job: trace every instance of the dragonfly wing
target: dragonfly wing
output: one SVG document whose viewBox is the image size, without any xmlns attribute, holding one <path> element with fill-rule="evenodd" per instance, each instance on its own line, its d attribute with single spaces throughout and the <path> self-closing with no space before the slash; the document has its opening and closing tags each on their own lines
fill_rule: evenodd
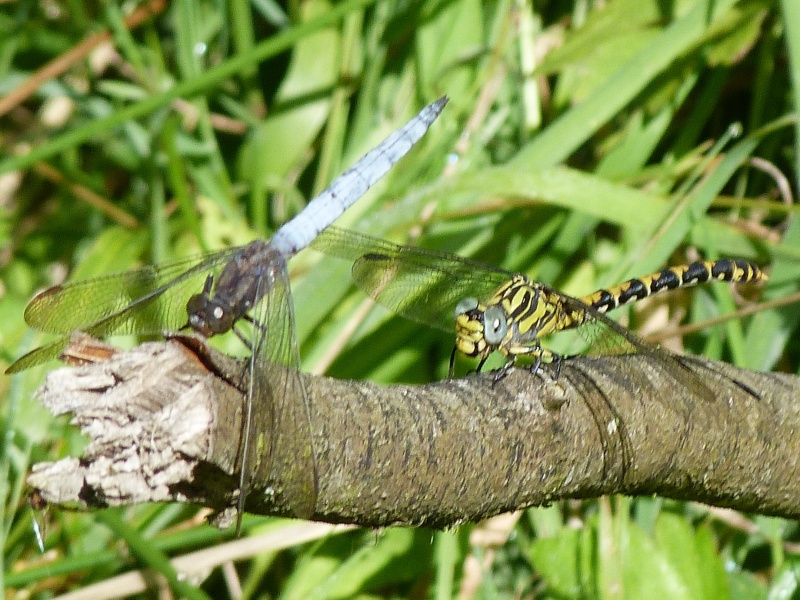
<svg viewBox="0 0 800 600">
<path fill-rule="evenodd" d="M 641 354 L 647 356 L 656 367 L 668 373 L 673 380 L 687 391 L 687 396 L 699 395 L 705 400 L 714 401 L 715 393 L 682 361 L 681 357 L 657 345 L 649 343 L 632 331 L 578 299 L 564 295 L 565 306 L 569 310 L 583 312 L 587 315 L 587 324 L 582 331 L 588 327 L 591 332 L 592 343 L 586 354 L 607 355 Z"/>
<path fill-rule="evenodd" d="M 227 261 L 239 248 L 234 248 L 211 254 L 191 258 L 160 266 L 150 266 L 55 286 L 39 294 L 30 302 L 25 311 L 25 321 L 34 328 L 51 333 L 68 333 L 75 330 L 89 331 L 90 327 L 97 326 L 97 334 L 146 332 L 157 332 L 164 328 L 177 328 L 186 323 L 185 302 L 191 294 L 198 293 L 207 274 Z"/>
<path fill-rule="evenodd" d="M 253 312 L 253 351 L 251 357 L 251 381 L 245 415 L 250 414 L 250 429 L 244 432 L 243 456 L 249 456 L 252 466 L 243 465 L 245 490 L 251 480 L 270 481 L 274 473 L 282 474 L 279 492 L 297 517 L 308 518 L 315 512 L 317 492 L 317 472 L 311 433 L 310 414 L 307 393 L 299 370 L 300 361 L 295 332 L 293 309 L 286 263 L 282 259 L 272 262 L 260 283 L 268 287 L 268 292 Z"/>
<path fill-rule="evenodd" d="M 35 349 L 27 353 L 18 359 L 6 369 L 5 374 L 9 374 L 17 373 L 48 361 L 58 358 L 61 353 L 67 346 L 69 342 L 69 336 L 63 336 L 53 342 Z"/>
<path fill-rule="evenodd" d="M 19 359 L 8 368 L 7 373 L 18 372 L 56 358 L 67 345 L 71 331 L 79 330 L 96 337 L 105 337 L 110 335 L 160 333 L 163 329 L 181 329 L 187 322 L 186 303 L 190 296 L 201 291 L 206 277 L 223 266 L 239 249 L 234 248 L 203 256 L 199 256 L 162 266 L 150 266 L 100 277 L 73 282 L 51 288 L 37 295 L 26 308 L 25 319 L 32 327 L 51 333 L 60 333 L 65 335 L 51 343 L 33 350 Z"/>
<path fill-rule="evenodd" d="M 509 272 L 488 264 L 460 257 L 449 253 L 401 245 L 351 231 L 330 227 L 312 243 L 312 247 L 333 256 L 353 261 L 352 277 L 358 287 L 388 309 L 409 319 L 449 332 L 453 332 L 456 305 L 465 298 L 473 297 L 483 301 L 513 275 Z"/>
<path fill-rule="evenodd" d="M 585 371 L 581 365 L 573 365 L 572 369 L 566 370 L 564 374 L 585 401 L 600 437 L 603 456 L 603 478 L 607 478 L 611 474 L 617 471 L 619 485 L 623 485 L 633 461 L 634 452 L 633 445 L 627 430 L 627 425 L 616 407 L 614 402 L 602 388 L 598 386 L 593 376 Z"/>
</svg>

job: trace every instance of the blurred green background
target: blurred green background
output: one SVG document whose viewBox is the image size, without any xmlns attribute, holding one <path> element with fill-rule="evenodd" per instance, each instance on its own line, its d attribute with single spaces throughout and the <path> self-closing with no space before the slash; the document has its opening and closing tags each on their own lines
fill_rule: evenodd
<svg viewBox="0 0 800 600">
<path fill-rule="evenodd" d="M 796 140 L 800 49 L 800 4 L 795 0 L 435 1 L 431 2 L 182 0 L 146 3 L 11 0 L 0 4 L 0 361 L 3 367 L 48 338 L 27 328 L 21 314 L 35 292 L 64 280 L 90 277 L 266 237 L 346 168 L 429 102 L 446 93 L 451 103 L 416 148 L 336 224 L 395 240 L 450 251 L 528 274 L 576 296 L 695 257 L 741 256 L 768 267 L 771 279 L 760 300 L 792 299 L 800 281 L 800 232 L 794 218 L 798 164 Z M 293 522 L 247 517 L 244 536 L 274 533 L 230 563 L 232 534 L 205 527 L 192 506 L 146 506 L 88 514 L 30 510 L 24 480 L 31 463 L 79 454 L 83 441 L 64 419 L 54 419 L 31 397 L 50 365 L 0 379 L 2 405 L 3 575 L 7 598 L 45 598 L 71 589 L 106 598 L 97 586 L 106 581 L 115 593 L 156 597 L 114 577 L 145 562 L 175 580 L 162 557 L 218 550 L 205 578 L 182 583 L 181 596 L 202 598 L 800 598 L 797 523 L 655 498 L 616 498 L 562 503 L 444 532 L 410 529 L 352 530 L 299 535 Z M 452 338 L 371 308 L 348 282 L 349 265 L 308 250 L 290 264 L 299 342 L 305 370 L 380 382 L 427 382 L 445 376 Z M 787 304 L 667 341 L 670 347 L 762 370 L 798 371 L 797 308 Z M 650 332 L 735 313 L 743 304 L 724 285 L 664 296 L 628 316 L 631 327 Z M 33 521 L 44 527 L 45 554 L 37 547 Z M 151 7 L 152 19 L 132 19 L 131 12 Z M 29 77 L 58 60 L 39 84 Z"/>
</svg>

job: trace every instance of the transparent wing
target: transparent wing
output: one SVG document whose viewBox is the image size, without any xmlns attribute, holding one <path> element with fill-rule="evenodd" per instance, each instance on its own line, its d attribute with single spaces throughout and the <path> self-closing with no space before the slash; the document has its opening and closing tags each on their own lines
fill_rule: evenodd
<svg viewBox="0 0 800 600">
<path fill-rule="evenodd" d="M 454 332 L 455 307 L 466 296 L 484 300 L 502 284 L 511 277 L 512 273 L 491 265 L 467 259 L 449 253 L 400 245 L 352 231 L 331 227 L 321 233 L 310 246 L 329 255 L 353 261 L 352 277 L 358 287 L 388 309 L 406 318 L 449 332 Z"/>
<path fill-rule="evenodd" d="M 700 395 L 704 400 L 713 401 L 716 395 L 695 373 L 682 362 L 681 357 L 659 346 L 649 343 L 636 334 L 585 303 L 579 299 L 561 294 L 567 310 L 584 312 L 587 316 L 585 325 L 581 326 L 581 331 L 591 343 L 586 355 L 611 355 L 642 354 L 648 356 L 654 365 L 668 373 L 672 379 L 687 391 L 687 395 Z"/>
<path fill-rule="evenodd" d="M 565 376 L 578 391 L 581 398 L 585 399 L 586 403 L 599 435 L 603 454 L 603 478 L 609 477 L 613 473 L 618 473 L 618 485 L 624 484 L 628 472 L 632 464 L 634 454 L 633 445 L 627 430 L 627 425 L 616 407 L 614 402 L 597 383 L 594 378 L 586 373 L 581 365 L 576 364 L 570 369 L 565 371 Z"/>
<path fill-rule="evenodd" d="M 171 323 L 170 318 L 179 313 L 185 324 L 185 300 L 180 293 L 187 294 L 180 284 L 190 285 L 192 279 L 203 278 L 216 266 L 226 261 L 240 249 L 234 248 L 207 255 L 202 255 L 159 266 L 147 266 L 127 271 L 69 283 L 52 287 L 36 296 L 29 304 L 24 312 L 26 322 L 34 328 L 51 333 L 68 333 L 74 330 L 82 330 L 113 315 L 139 313 L 151 312 L 147 316 L 156 317 L 159 322 Z M 156 327 L 152 319 L 142 319 L 141 327 Z M 130 328 L 140 331 L 133 323 Z"/>
<path fill-rule="evenodd" d="M 189 297 L 201 291 L 206 277 L 218 270 L 240 249 L 232 248 L 220 252 L 195 257 L 160 266 L 148 266 L 124 272 L 69 283 L 46 290 L 35 297 L 25 310 L 25 320 L 31 326 L 42 331 L 66 334 L 61 338 L 25 355 L 9 367 L 7 373 L 20 371 L 57 357 L 67 344 L 69 332 L 79 330 L 99 338 L 113 335 L 158 333 L 165 329 L 179 329 L 187 323 L 186 303 Z"/>
<path fill-rule="evenodd" d="M 244 495 L 252 480 L 271 481 L 275 472 L 283 474 L 278 491 L 297 517 L 308 518 L 314 513 L 317 494 L 317 471 L 311 433 L 310 414 L 307 395 L 299 370 L 300 362 L 295 333 L 293 309 L 286 263 L 281 259 L 273 262 L 262 279 L 262 285 L 270 286 L 268 292 L 253 313 L 253 350 L 250 364 L 251 374 L 246 413 L 250 415 L 250 427 L 243 434 L 244 453 L 243 468 L 243 488 L 240 499 L 243 504 Z"/>
</svg>

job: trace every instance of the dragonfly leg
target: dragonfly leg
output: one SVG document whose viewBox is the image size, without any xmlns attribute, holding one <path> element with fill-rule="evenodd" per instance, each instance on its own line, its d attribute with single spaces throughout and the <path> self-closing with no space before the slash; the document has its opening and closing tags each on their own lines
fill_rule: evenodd
<svg viewBox="0 0 800 600">
<path fill-rule="evenodd" d="M 233 331 L 235 334 L 250 351 L 252 352 L 253 349 L 250 341 L 245 334 L 242 333 L 237 327 L 233 327 Z"/>
<path fill-rule="evenodd" d="M 556 370 L 556 374 L 555 378 L 557 381 L 560 377 L 562 364 L 564 359 L 562 355 L 556 353 L 552 353 L 553 361 L 555 364 Z"/>
<path fill-rule="evenodd" d="M 454 346 L 451 352 L 449 364 L 448 379 L 452 379 L 454 374 L 454 365 L 457 348 L 457 346 Z"/>
<path fill-rule="evenodd" d="M 267 327 L 246 313 L 241 318 L 251 324 L 260 331 L 262 336 L 266 335 Z M 251 341 L 237 328 L 233 326 L 233 330 L 236 335 L 251 352 L 253 350 Z"/>
<path fill-rule="evenodd" d="M 561 368 L 564 357 L 557 353 L 539 347 L 532 354 L 536 356 L 534 363 L 529 368 L 529 369 L 533 375 L 537 375 L 546 356 L 550 359 L 546 362 L 554 363 L 556 370 L 556 380 L 560 377 Z"/>
<path fill-rule="evenodd" d="M 542 359 L 543 353 L 540 351 L 535 353 L 536 357 L 534 363 L 530 366 L 530 370 L 533 375 L 536 375 L 539 371 L 542 363 Z"/>
<path fill-rule="evenodd" d="M 506 363 L 499 369 L 495 373 L 492 384 L 493 386 L 506 377 L 514 366 L 516 362 L 516 355 L 510 355 Z"/>
</svg>

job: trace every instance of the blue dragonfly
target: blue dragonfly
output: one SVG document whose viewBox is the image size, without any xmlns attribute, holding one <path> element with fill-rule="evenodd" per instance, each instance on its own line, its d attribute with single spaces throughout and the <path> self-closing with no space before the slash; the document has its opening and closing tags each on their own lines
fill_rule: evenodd
<svg viewBox="0 0 800 600">
<path fill-rule="evenodd" d="M 310 518 L 315 512 L 318 485 L 307 395 L 299 371 L 300 364 L 287 266 L 288 259 L 305 247 L 394 166 L 424 134 L 447 103 L 446 96 L 430 104 L 353 165 L 268 240 L 256 239 L 249 244 L 157 266 L 150 266 L 52 287 L 36 296 L 25 310 L 25 321 L 35 329 L 62 335 L 57 340 L 27 353 L 11 365 L 5 373 L 16 373 L 57 357 L 66 346 L 71 332 L 78 330 L 96 337 L 126 334 L 158 334 L 165 330 L 189 328 L 207 337 L 232 331 L 251 349 L 247 366 L 249 381 L 243 413 L 243 430 L 237 463 L 239 467 L 237 533 L 240 527 L 248 491 L 254 481 L 270 482 L 278 504 L 288 507 L 298 518 Z M 259 398 L 270 410 L 253 412 L 254 398 Z M 244 333 L 237 325 L 242 320 L 251 323 Z M 269 478 L 275 473 L 285 474 L 279 483 Z"/>
</svg>

